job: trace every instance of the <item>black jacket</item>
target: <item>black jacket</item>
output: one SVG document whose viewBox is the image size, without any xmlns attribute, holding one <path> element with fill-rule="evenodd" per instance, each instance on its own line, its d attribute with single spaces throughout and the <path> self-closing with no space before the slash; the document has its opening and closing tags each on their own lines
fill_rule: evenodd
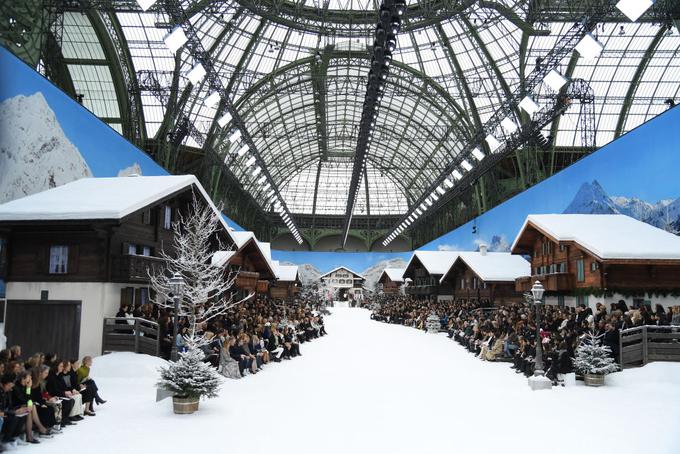
<svg viewBox="0 0 680 454">
<path fill-rule="evenodd" d="M 59 397 L 66 397 L 65 392 L 70 390 L 66 386 L 60 375 L 55 374 L 54 372 L 50 372 L 47 379 L 47 389 L 48 393 L 52 396 Z"/>
</svg>

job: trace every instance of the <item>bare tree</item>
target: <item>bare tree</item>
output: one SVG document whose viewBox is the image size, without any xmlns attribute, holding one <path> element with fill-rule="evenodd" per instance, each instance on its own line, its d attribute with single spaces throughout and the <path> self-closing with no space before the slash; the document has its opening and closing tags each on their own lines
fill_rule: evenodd
<svg viewBox="0 0 680 454">
<path fill-rule="evenodd" d="M 208 204 L 200 202 L 194 193 L 192 202 L 186 215 L 179 214 L 172 226 L 174 236 L 172 252 L 161 251 L 159 255 L 165 261 L 166 267 L 158 269 L 149 269 L 150 284 L 156 293 L 152 302 L 162 308 L 174 308 L 174 296 L 171 289 L 170 280 L 175 273 L 179 273 L 185 281 L 184 291 L 179 302 L 178 317 L 187 317 L 189 324 L 189 332 L 185 339 L 190 350 L 205 344 L 205 339 L 197 334 L 202 324 L 251 298 L 254 293 L 235 301 L 231 289 L 237 276 L 239 269 L 225 270 L 225 260 L 220 260 L 215 254 L 216 250 L 229 251 L 221 242 L 218 233 L 222 228 L 218 213 Z"/>
</svg>

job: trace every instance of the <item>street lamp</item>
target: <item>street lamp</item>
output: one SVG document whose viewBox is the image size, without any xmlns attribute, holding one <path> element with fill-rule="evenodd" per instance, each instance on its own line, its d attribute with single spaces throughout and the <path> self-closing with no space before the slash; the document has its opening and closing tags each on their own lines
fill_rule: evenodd
<svg viewBox="0 0 680 454">
<path fill-rule="evenodd" d="M 531 289 L 536 314 L 535 318 L 536 326 L 536 352 L 534 372 L 534 376 L 529 378 L 529 384 L 532 390 L 545 389 L 550 389 L 552 385 L 551 381 L 546 377 L 543 368 L 542 341 L 540 334 L 541 312 L 542 300 L 545 290 L 541 283 L 537 279 Z"/>
<path fill-rule="evenodd" d="M 184 290 L 186 283 L 180 272 L 175 272 L 169 282 L 170 289 L 174 299 L 173 328 L 173 334 L 171 354 L 171 360 L 176 362 L 178 357 L 177 346 L 178 325 L 179 319 L 179 306 Z"/>
</svg>

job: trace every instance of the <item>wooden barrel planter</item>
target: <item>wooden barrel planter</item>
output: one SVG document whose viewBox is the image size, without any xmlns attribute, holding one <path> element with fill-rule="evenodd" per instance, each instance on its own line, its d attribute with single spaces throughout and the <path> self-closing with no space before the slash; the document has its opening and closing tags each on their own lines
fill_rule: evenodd
<svg viewBox="0 0 680 454">
<path fill-rule="evenodd" d="M 173 396 L 173 409 L 175 414 L 191 414 L 198 411 L 199 405 L 199 397 L 183 397 Z"/>
<path fill-rule="evenodd" d="M 586 386 L 591 386 L 596 387 L 605 385 L 605 375 L 601 374 L 584 374 L 584 381 Z"/>
</svg>

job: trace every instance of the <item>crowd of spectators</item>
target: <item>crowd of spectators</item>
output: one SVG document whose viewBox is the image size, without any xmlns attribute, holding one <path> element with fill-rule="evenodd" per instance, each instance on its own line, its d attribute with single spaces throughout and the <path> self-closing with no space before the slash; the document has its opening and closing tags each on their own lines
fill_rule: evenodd
<svg viewBox="0 0 680 454">
<path fill-rule="evenodd" d="M 326 307 L 317 296 L 312 294 L 292 301 L 282 302 L 263 297 L 255 298 L 234 306 L 224 313 L 199 326 L 199 334 L 207 341 L 203 347 L 206 360 L 220 370 L 226 361 L 237 361 L 240 376 L 258 373 L 266 363 L 289 360 L 302 354 L 300 345 L 326 334 L 323 316 Z M 139 317 L 158 322 L 162 356 L 169 359 L 174 342 L 178 351 L 186 350 L 185 335 L 189 325 L 186 318 L 180 317 L 177 337 L 173 339 L 172 312 L 168 310 L 159 310 L 155 305 L 139 306 L 131 312 L 128 306 L 122 306 L 116 317 Z"/>
<path fill-rule="evenodd" d="M 36 353 L 27 358 L 23 358 L 20 345 L 0 351 L 0 411 L 1 441 L 0 450 L 16 448 L 17 445 L 38 444 L 40 438 L 50 438 L 62 432 L 62 428 L 76 424 L 87 416 L 95 416 L 95 404 L 101 405 L 107 402 L 101 398 L 95 380 L 89 375 L 93 359 L 87 355 L 82 362 L 76 359 L 67 360 L 58 358 L 56 354 L 48 353 Z"/>
<path fill-rule="evenodd" d="M 381 296 L 373 300 L 374 308 L 371 317 L 375 320 L 425 329 L 428 316 L 435 314 L 439 317 L 440 328 L 480 359 L 486 361 L 508 361 L 518 374 L 532 375 L 534 371 L 537 341 L 542 345 L 545 374 L 556 384 L 560 383 L 563 375 L 573 371 L 572 359 L 579 343 L 592 336 L 600 339 L 602 343 L 610 348 L 612 356 L 618 360 L 620 330 L 645 325 L 680 325 L 680 306 L 668 311 L 658 304 L 653 311 L 644 305 L 637 308 L 629 308 L 623 300 L 608 307 L 598 303 L 594 312 L 583 304 L 576 307 L 563 307 L 551 305 L 541 305 L 540 335 L 538 337 L 534 307 L 526 303 L 516 303 L 493 307 L 472 302 L 444 302 L 432 303 L 401 295 L 392 297 Z"/>
</svg>

